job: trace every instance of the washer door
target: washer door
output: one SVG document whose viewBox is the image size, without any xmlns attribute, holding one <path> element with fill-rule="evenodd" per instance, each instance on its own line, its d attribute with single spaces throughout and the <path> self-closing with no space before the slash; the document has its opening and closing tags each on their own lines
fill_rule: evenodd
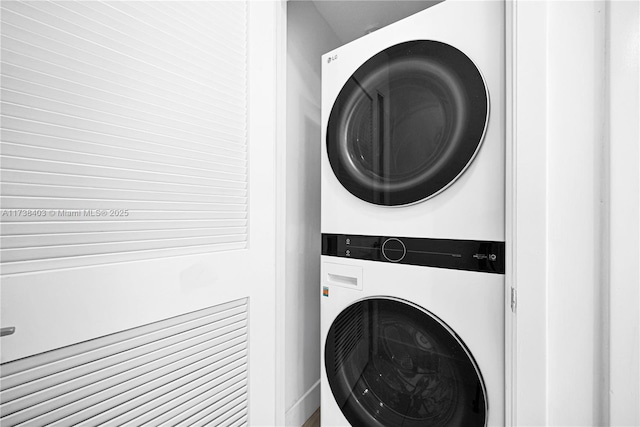
<svg viewBox="0 0 640 427">
<path fill-rule="evenodd" d="M 462 426 L 466 427 L 485 426 L 487 418 L 487 408 L 484 385 L 479 371 L 472 357 L 460 339 L 442 322 L 427 311 L 400 300 L 381 298 L 361 300 L 348 307 L 334 321 L 329 331 L 325 348 L 325 365 L 329 384 L 336 401 L 351 426 L 419 427 L 430 426 Z"/>
<path fill-rule="evenodd" d="M 434 196 L 453 182 L 464 171 L 475 155 L 482 141 L 488 116 L 488 101 L 487 92 L 482 76 L 471 60 L 457 49 L 442 42 L 419 40 L 395 45 L 373 56 L 356 71 L 343 87 L 336 100 L 329 117 L 327 132 L 327 147 L 330 164 L 337 178 L 347 190 L 359 198 L 368 202 L 388 206 L 409 204 Z"/>
</svg>

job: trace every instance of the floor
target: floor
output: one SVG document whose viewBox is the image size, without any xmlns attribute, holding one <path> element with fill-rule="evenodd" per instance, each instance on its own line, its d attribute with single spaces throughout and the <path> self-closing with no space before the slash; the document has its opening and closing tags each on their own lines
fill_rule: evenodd
<svg viewBox="0 0 640 427">
<path fill-rule="evenodd" d="M 320 409 L 318 409 L 303 425 L 302 427 L 320 427 Z"/>
</svg>

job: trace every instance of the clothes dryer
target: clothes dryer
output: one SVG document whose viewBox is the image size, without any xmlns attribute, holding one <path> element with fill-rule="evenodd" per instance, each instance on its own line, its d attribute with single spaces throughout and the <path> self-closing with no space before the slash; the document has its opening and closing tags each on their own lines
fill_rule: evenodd
<svg viewBox="0 0 640 427">
<path fill-rule="evenodd" d="M 336 49 L 322 57 L 322 232 L 460 239 L 504 240 L 504 4 L 499 1 L 468 1 L 447 0 L 423 11 Z"/>
</svg>

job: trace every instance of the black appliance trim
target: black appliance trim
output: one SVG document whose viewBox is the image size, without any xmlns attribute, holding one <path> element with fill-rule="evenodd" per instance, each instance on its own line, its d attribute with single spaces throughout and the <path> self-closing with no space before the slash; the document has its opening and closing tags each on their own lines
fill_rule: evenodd
<svg viewBox="0 0 640 427">
<path fill-rule="evenodd" d="M 500 274 L 505 274 L 505 243 L 497 241 L 486 241 L 443 239 L 419 238 L 388 236 L 378 236 L 335 234 L 322 234 L 322 255 L 392 263 L 491 273 Z"/>
</svg>

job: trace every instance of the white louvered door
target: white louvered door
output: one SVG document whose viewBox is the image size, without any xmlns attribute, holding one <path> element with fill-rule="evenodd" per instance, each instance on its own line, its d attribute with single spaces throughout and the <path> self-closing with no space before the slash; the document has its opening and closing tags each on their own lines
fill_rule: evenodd
<svg viewBox="0 0 640 427">
<path fill-rule="evenodd" d="M 209 1 L 156 2 L 152 1 L 2 1 L 2 142 L 1 151 L 2 207 L 0 248 L 2 327 L 15 327 L 15 333 L 1 337 L 2 363 L 35 356 L 46 363 L 45 354 L 182 315 L 239 300 L 246 300 L 248 324 L 248 418 L 251 424 L 273 424 L 275 285 L 275 75 L 277 2 Z M 30 419 L 18 401 L 21 414 L 17 419 Z M 127 410 L 145 413 L 130 404 Z"/>
<path fill-rule="evenodd" d="M 2 36 L 2 179 L 3 207 L 2 266 L 5 274 L 190 253 L 197 253 L 246 248 L 247 233 L 247 39 L 245 6 L 213 2 L 206 5 L 174 3 L 29 2 L 3 1 Z"/>
</svg>

